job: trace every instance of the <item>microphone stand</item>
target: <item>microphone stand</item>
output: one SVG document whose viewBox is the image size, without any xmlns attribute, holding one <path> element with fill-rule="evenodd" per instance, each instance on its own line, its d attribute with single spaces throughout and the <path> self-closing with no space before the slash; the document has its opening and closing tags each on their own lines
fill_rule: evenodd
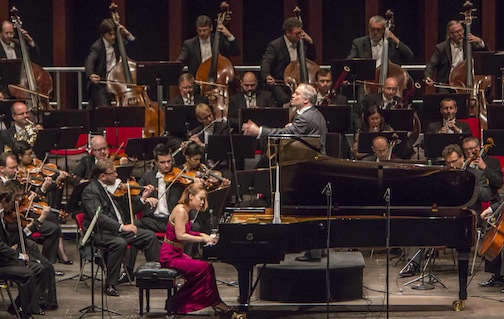
<svg viewBox="0 0 504 319">
<path fill-rule="evenodd" d="M 386 311 L 387 319 L 389 318 L 389 261 L 390 239 L 391 219 L 390 212 L 390 203 L 391 193 L 390 188 L 387 188 L 385 192 L 384 197 L 386 205 L 386 289 L 385 287 L 386 295 Z"/>
<path fill-rule="evenodd" d="M 327 225 L 326 248 L 326 252 L 327 256 L 326 261 L 326 302 L 326 318 L 329 319 L 330 307 L 331 296 L 330 285 L 330 273 L 329 269 L 330 265 L 330 241 L 331 227 L 331 223 L 330 216 L 331 218 L 332 200 L 332 186 L 330 181 L 324 188 L 321 193 L 326 195 L 327 199 Z"/>
<path fill-rule="evenodd" d="M 235 181 L 236 196 L 236 200 L 237 204 L 241 204 L 242 200 L 238 183 L 238 180 L 236 166 L 236 160 L 232 137 L 230 124 L 229 120 L 226 120 L 230 145 L 230 161 L 229 165 L 230 173 L 232 173 Z"/>
</svg>

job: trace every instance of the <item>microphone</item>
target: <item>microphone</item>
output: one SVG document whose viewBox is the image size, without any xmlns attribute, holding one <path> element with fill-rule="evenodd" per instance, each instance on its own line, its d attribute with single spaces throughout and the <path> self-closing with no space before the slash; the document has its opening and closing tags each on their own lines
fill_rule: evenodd
<svg viewBox="0 0 504 319">
<path fill-rule="evenodd" d="M 81 247 L 85 246 L 92 232 L 97 221 L 99 215 L 103 207 L 99 206 L 98 207 L 90 224 L 84 236 L 81 241 L 80 245 Z"/>
<path fill-rule="evenodd" d="M 332 187 L 331 182 L 328 182 L 324 188 L 323 189 L 321 193 L 322 194 L 328 194 L 332 193 Z"/>
</svg>

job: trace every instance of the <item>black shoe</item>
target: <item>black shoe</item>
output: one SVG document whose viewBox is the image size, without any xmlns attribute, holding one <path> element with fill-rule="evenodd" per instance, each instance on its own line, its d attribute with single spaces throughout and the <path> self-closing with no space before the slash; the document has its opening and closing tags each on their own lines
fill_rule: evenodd
<svg viewBox="0 0 504 319">
<path fill-rule="evenodd" d="M 106 290 L 106 294 L 110 296 L 118 297 L 119 295 L 119 293 L 116 288 L 112 285 L 107 285 Z"/>
<path fill-rule="evenodd" d="M 414 276 L 417 272 L 419 267 L 418 266 L 415 262 L 410 262 L 404 269 L 400 271 L 399 276 L 402 277 L 409 277 Z"/>
<path fill-rule="evenodd" d="M 304 255 L 295 258 L 296 261 L 305 262 L 320 262 L 321 260 L 321 258 L 319 258 L 309 257 Z"/>
<path fill-rule="evenodd" d="M 55 271 L 55 275 L 58 276 L 63 276 L 66 274 L 62 271 Z"/>
<path fill-rule="evenodd" d="M 58 262 L 62 264 L 69 265 L 73 265 L 73 261 L 69 259 L 67 260 L 66 261 L 61 258 L 58 258 Z"/>
<path fill-rule="evenodd" d="M 118 281 L 118 283 L 126 283 L 132 281 L 134 281 L 134 277 L 133 273 L 130 272 L 128 278 L 128 273 L 125 271 L 123 271 L 120 275 Z"/>
<path fill-rule="evenodd" d="M 16 316 L 15 304 L 11 304 L 7 309 L 8 313 L 14 316 Z M 18 311 L 20 316 L 22 317 L 23 313 L 22 309 L 20 308 L 22 307 L 18 307 Z"/>
<path fill-rule="evenodd" d="M 493 274 L 491 278 L 488 281 L 480 282 L 477 284 L 481 287 L 489 287 L 500 286 L 504 286 L 504 279 L 502 276 L 498 276 L 494 274 Z"/>
</svg>

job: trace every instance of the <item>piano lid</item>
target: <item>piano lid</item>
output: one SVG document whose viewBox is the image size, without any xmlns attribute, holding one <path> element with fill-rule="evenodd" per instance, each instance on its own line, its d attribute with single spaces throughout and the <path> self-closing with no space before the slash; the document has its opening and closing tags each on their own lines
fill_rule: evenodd
<svg viewBox="0 0 504 319">
<path fill-rule="evenodd" d="M 344 206 L 385 206 L 384 194 L 387 188 L 391 189 L 390 196 L 392 206 L 443 206 L 460 207 L 472 205 L 478 196 L 475 187 L 475 176 L 468 171 L 450 170 L 446 167 L 414 164 L 386 162 L 382 163 L 357 161 L 333 158 L 313 152 L 305 145 L 282 140 L 280 149 L 287 155 L 287 161 L 282 161 L 282 153 L 280 157 L 280 186 L 282 207 L 295 206 L 327 206 L 327 197 L 322 191 L 329 181 L 332 185 L 333 205 Z"/>
</svg>

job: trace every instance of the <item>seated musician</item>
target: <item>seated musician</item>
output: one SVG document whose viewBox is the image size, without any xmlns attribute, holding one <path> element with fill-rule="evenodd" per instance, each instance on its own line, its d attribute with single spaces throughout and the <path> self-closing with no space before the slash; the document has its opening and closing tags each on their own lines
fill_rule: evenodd
<svg viewBox="0 0 504 319">
<path fill-rule="evenodd" d="M 470 208 L 477 212 L 479 216 L 481 210 L 481 203 L 484 202 L 490 201 L 494 195 L 493 191 L 486 181 L 486 178 L 482 171 L 471 167 L 467 166 L 466 170 L 475 175 L 476 182 L 475 184 L 478 194 L 477 200 Z M 453 169 L 462 169 L 465 163 L 467 164 L 462 150 L 458 144 L 450 144 L 443 149 L 442 156 L 444 158 L 446 165 Z M 398 274 L 403 277 L 412 276 L 418 271 L 421 262 L 423 258 L 424 249 L 420 249 L 420 252 L 413 258 L 416 252 L 413 248 L 408 259 L 412 261 Z"/>
<path fill-rule="evenodd" d="M 116 197 L 112 196 L 120 182 L 117 178 L 117 172 L 114 162 L 107 158 L 98 160 L 92 172 L 92 180 L 82 192 L 82 201 L 85 213 L 84 226 L 88 226 L 98 208 L 101 207 L 101 212 L 98 217 L 97 230 L 94 235 L 95 245 L 107 247 L 108 253 L 106 264 L 107 268 L 106 289 L 105 293 L 110 296 L 120 296 L 115 286 L 118 282 L 122 262 L 126 254 L 127 246 L 130 245 L 144 251 L 147 261 L 159 261 L 159 243 L 153 231 L 136 227 L 132 222 L 125 196 Z M 153 186 L 146 186 L 140 198 L 133 198 L 131 209 L 133 213 L 143 208 L 143 204 L 153 190 Z M 132 271 L 135 265 L 130 263 L 135 261 L 131 258 L 126 266 L 126 271 Z"/>
<path fill-rule="evenodd" d="M 316 104 L 317 106 L 322 104 L 324 100 L 330 93 L 332 89 L 333 85 L 333 81 L 332 72 L 327 69 L 319 69 L 315 75 L 317 88 L 317 100 Z M 334 94 L 328 104 L 337 105 L 344 105 L 348 104 L 347 98 L 341 94 L 338 93 Z"/>
<path fill-rule="evenodd" d="M 493 261 L 489 261 L 485 258 L 485 272 L 488 272 L 492 274 L 491 278 L 489 280 L 477 283 L 481 287 L 504 287 L 504 270 L 502 267 L 502 262 L 503 258 L 504 250 L 501 251 Z M 497 211 L 498 207 L 503 203 L 501 202 L 496 202 L 491 205 L 480 214 L 480 218 L 485 221 L 486 221 L 490 218 L 497 220 L 499 219 L 499 215 L 493 216 Z M 501 293 L 504 293 L 504 288 L 501 289 Z"/>
<path fill-rule="evenodd" d="M 231 126 L 236 132 L 239 132 L 240 126 L 238 122 L 239 120 L 239 109 L 263 107 L 272 107 L 277 105 L 271 92 L 263 90 L 257 90 L 258 82 L 255 73 L 251 72 L 245 72 L 240 82 L 242 92 L 232 95 L 229 100 L 228 115 L 228 119 Z"/>
<path fill-rule="evenodd" d="M 40 280 L 45 269 L 42 265 L 32 260 L 26 253 L 18 252 L 9 245 L 10 236 L 5 226 L 9 220 L 5 214 L 14 211 L 15 194 L 12 189 L 2 183 L 0 186 L 0 218 L 2 225 L 0 229 L 0 278 L 14 281 L 17 284 L 19 293 L 15 301 L 7 309 L 10 314 L 15 315 L 15 307 L 21 307 L 22 311 L 21 318 L 33 318 L 31 314 L 40 314 L 41 310 L 38 302 L 39 298 L 39 291 L 36 284 L 40 284 Z M 11 220 L 16 220 L 15 215 Z"/>
<path fill-rule="evenodd" d="M 135 225 L 140 228 L 150 229 L 155 232 L 165 232 L 167 223 L 170 213 L 177 204 L 183 190 L 183 186 L 176 182 L 171 185 L 169 190 L 165 194 L 166 188 L 171 183 L 164 180 L 169 177 L 176 178 L 175 170 L 173 170 L 173 161 L 169 147 L 164 144 L 159 144 L 153 149 L 155 163 L 157 169 L 147 172 L 141 177 L 138 183 L 141 187 L 153 184 L 156 188 L 146 200 L 145 205 L 141 219 L 135 220 Z"/>
<path fill-rule="evenodd" d="M 192 259 L 184 253 L 184 245 L 188 243 L 196 243 L 215 244 L 216 240 L 207 234 L 194 231 L 191 230 L 190 211 L 204 212 L 208 207 L 206 190 L 199 183 L 193 183 L 186 188 L 183 193 L 178 205 L 171 212 L 165 234 L 165 239 L 161 246 L 160 259 L 161 266 L 175 268 L 183 275 L 186 282 L 166 303 L 166 310 L 171 311 L 177 314 L 183 314 L 188 313 L 212 306 L 215 311 L 219 314 L 232 314 L 234 309 L 226 305 L 221 299 L 217 288 L 215 275 L 213 267 L 210 263 L 203 261 Z"/>
<path fill-rule="evenodd" d="M 107 142 L 105 138 L 100 135 L 96 135 L 90 140 L 91 153 L 81 158 L 78 165 L 72 173 L 76 176 L 75 181 L 79 183 L 87 182 L 91 179 L 91 175 L 94 168 L 98 160 L 104 159 L 109 157 L 109 147 Z M 119 158 L 119 163 L 122 165 L 126 164 L 128 159 L 124 157 Z"/>
<path fill-rule="evenodd" d="M 374 93 L 366 94 L 363 99 L 361 103 L 361 111 L 363 112 L 372 105 L 377 105 L 381 109 L 389 109 L 394 108 L 400 101 L 401 103 L 401 98 L 397 95 L 398 93 L 399 87 L 397 79 L 394 77 L 388 77 L 385 82 L 385 84 L 381 93 Z"/>
<path fill-rule="evenodd" d="M 45 197 L 49 206 L 58 210 L 61 208 L 61 204 L 63 193 L 63 183 L 69 174 L 63 171 L 55 172 L 53 176 L 44 176 L 38 172 L 41 168 L 34 163 L 32 148 L 29 144 L 23 141 L 19 141 L 14 144 L 13 151 L 13 155 L 17 156 L 18 162 L 18 169 L 22 176 L 23 181 L 27 182 L 30 186 L 29 190 L 33 185 L 27 178 L 33 178 L 35 183 L 39 182 L 40 186 L 35 188 L 37 193 L 40 197 Z M 58 243 L 58 262 L 69 265 L 73 264 L 73 261 L 69 259 L 64 248 L 63 237 L 60 235 Z M 59 217 L 57 214 L 51 213 L 47 220 L 57 225 L 61 222 Z M 34 180 L 39 178 L 39 181 Z"/>
<path fill-rule="evenodd" d="M 87 86 L 89 98 L 88 110 L 104 106 L 110 106 L 113 99 L 112 94 L 107 91 L 107 86 L 100 81 L 107 81 L 107 76 L 110 71 L 117 63 L 120 57 L 118 44 L 116 40 L 116 24 L 110 19 L 105 19 L 100 24 L 99 28 L 100 38 L 94 42 L 85 61 L 85 71 L 88 82 Z M 134 43 L 135 38 L 123 25 L 119 25 L 119 29 L 121 33 L 126 39 L 125 44 Z"/>
<path fill-rule="evenodd" d="M 467 133 L 472 134 L 469 126 L 467 123 L 456 120 L 457 107 L 457 103 L 454 99 L 450 98 L 446 98 L 441 101 L 440 106 L 440 112 L 442 116 L 442 121 L 433 122 L 429 124 L 426 133 L 440 133 L 444 134 L 463 133 Z"/>
<path fill-rule="evenodd" d="M 376 105 L 372 105 L 367 108 L 362 117 L 362 125 L 360 129 L 356 132 L 352 149 L 355 159 L 361 159 L 369 155 L 365 153 L 359 153 L 358 148 L 359 138 L 360 132 L 390 132 L 394 131 L 392 127 L 386 123 L 384 118 L 378 106 Z"/>
<path fill-rule="evenodd" d="M 377 136 L 372 140 L 372 144 L 371 146 L 373 153 L 373 155 L 364 157 L 362 160 L 365 161 L 379 162 L 389 160 L 388 156 L 389 150 L 389 144 L 387 138 L 386 138 L 382 136 Z"/>
<path fill-rule="evenodd" d="M 13 145 L 17 141 L 16 136 L 19 140 L 19 138 L 23 138 L 27 140 L 31 140 L 35 141 L 36 137 L 37 130 L 43 129 L 40 124 L 34 125 L 30 118 L 32 115 L 25 103 L 21 102 L 14 102 L 11 107 L 11 112 L 14 123 L 10 127 L 9 129 L 0 132 L 0 151 L 4 151 L 12 149 Z"/>
<path fill-rule="evenodd" d="M 207 97 L 202 95 L 195 92 L 194 81 L 195 81 L 194 76 L 190 73 L 184 73 L 179 77 L 178 82 L 180 95 L 173 98 L 168 101 L 168 105 L 187 105 L 192 106 L 197 104 L 202 103 L 208 104 L 209 102 Z"/>
<path fill-rule="evenodd" d="M 23 248 L 21 242 L 24 242 L 25 248 L 31 262 L 42 265 L 43 269 L 36 268 L 36 280 L 38 292 L 40 299 L 38 300 L 40 307 L 44 310 L 54 310 L 58 308 L 56 289 L 56 281 L 55 276 L 57 275 L 52 262 L 45 257 L 39 250 L 37 243 L 30 238 L 31 231 L 40 231 L 44 225 L 49 222 L 44 220 L 50 212 L 50 208 L 46 205 L 42 210 L 40 216 L 26 217 L 26 225 L 21 223 L 23 228 L 20 233 L 17 222 L 12 222 L 7 224 L 5 229 L 7 230 L 9 239 L 9 245 L 21 253 Z M 22 207 L 21 203 L 25 195 L 23 187 L 18 181 L 13 180 L 3 184 L 9 191 L 14 194 L 14 200 L 20 206 L 20 213 L 22 214 Z M 4 214 L 14 214 L 15 210 L 14 201 L 10 208 L 5 208 Z"/>
</svg>

